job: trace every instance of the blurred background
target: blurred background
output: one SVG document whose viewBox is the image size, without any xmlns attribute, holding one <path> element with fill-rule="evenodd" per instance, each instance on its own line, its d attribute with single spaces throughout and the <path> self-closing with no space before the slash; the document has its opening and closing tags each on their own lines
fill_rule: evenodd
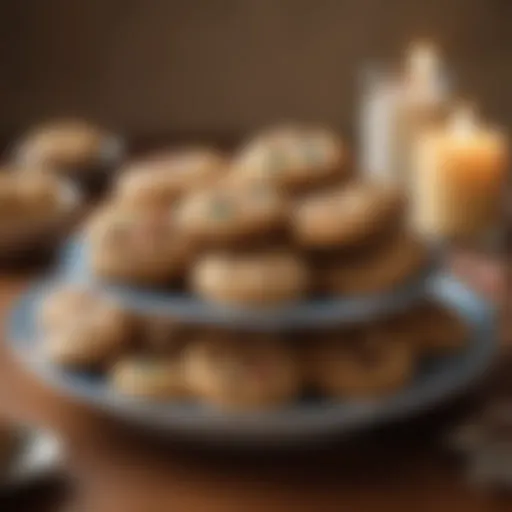
<svg viewBox="0 0 512 512">
<path fill-rule="evenodd" d="M 41 1 L 20 0 L 0 3 L 1 59 L 2 79 L 0 85 L 0 136 L 6 138 L 37 121 L 63 113 L 87 116 L 137 139 L 207 134 L 229 139 L 281 118 L 315 119 L 337 126 L 348 134 L 352 133 L 357 105 L 357 76 L 366 62 L 397 57 L 411 40 L 426 36 L 439 44 L 468 95 L 479 99 L 487 116 L 508 126 L 512 120 L 512 98 L 509 92 L 512 75 L 510 63 L 512 3 L 508 0 L 432 0 L 425 2 L 406 0 L 184 0 L 47 0 Z"/>
</svg>

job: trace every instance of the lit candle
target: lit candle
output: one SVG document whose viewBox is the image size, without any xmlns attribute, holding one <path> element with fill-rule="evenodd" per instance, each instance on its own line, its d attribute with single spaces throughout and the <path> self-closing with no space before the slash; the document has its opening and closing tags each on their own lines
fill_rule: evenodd
<svg viewBox="0 0 512 512">
<path fill-rule="evenodd" d="M 448 96 L 447 85 L 443 75 L 441 63 L 438 54 L 432 45 L 425 43 L 413 45 L 408 53 L 403 72 L 397 76 L 388 75 L 373 77 L 367 87 L 362 101 L 360 122 L 361 134 L 360 163 L 364 173 L 386 184 L 401 187 L 407 186 L 412 148 L 415 140 L 424 129 L 443 117 Z"/>
<path fill-rule="evenodd" d="M 449 238 L 462 239 L 473 239 L 486 234 L 499 223 L 501 204 L 501 189 L 505 179 L 508 156 L 508 149 L 505 136 L 498 130 L 482 125 L 471 108 L 461 107 L 455 111 L 448 123 L 444 126 L 424 134 L 417 142 L 413 160 L 411 198 L 411 220 L 417 231 L 430 238 L 437 239 Z"/>
</svg>

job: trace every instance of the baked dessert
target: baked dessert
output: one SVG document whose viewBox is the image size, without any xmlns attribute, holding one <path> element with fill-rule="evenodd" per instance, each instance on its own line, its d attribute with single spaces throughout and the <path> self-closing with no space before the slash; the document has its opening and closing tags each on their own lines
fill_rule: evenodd
<svg viewBox="0 0 512 512">
<path fill-rule="evenodd" d="M 82 204 L 82 196 L 72 185 L 65 180 L 51 175 L 44 175 L 36 174 L 30 177 L 18 173 L 10 169 L 5 169 L 4 173 L 0 173 L 0 257 L 3 263 L 11 263 L 16 264 L 53 253 L 62 237 L 66 234 L 74 222 Z"/>
<path fill-rule="evenodd" d="M 233 336 L 214 336 L 195 341 L 188 346 L 184 354 L 184 368 L 186 381 L 192 392 L 205 402 L 226 409 L 249 409 L 274 407 L 293 400 L 299 395 L 301 383 L 297 360 L 293 353 L 286 345 L 271 337 L 260 335 L 246 336 L 242 339 L 238 339 Z"/>
<path fill-rule="evenodd" d="M 270 183 L 289 192 L 295 192 L 318 186 L 324 183 L 340 180 L 346 176 L 347 172 L 345 165 L 347 160 L 347 152 L 344 145 L 336 134 L 320 127 L 301 125 L 290 125 L 277 127 L 266 132 L 248 142 L 235 156 L 232 167 L 232 180 L 242 182 L 261 182 Z"/>
<path fill-rule="evenodd" d="M 208 187 L 216 183 L 225 173 L 228 165 L 225 156 L 215 149 L 198 147 L 192 147 L 179 150 L 157 153 L 129 164 L 121 173 L 114 193 L 117 199 L 125 203 L 142 207 L 167 207 L 184 194 L 189 192 Z"/>
<path fill-rule="evenodd" d="M 187 396 L 188 392 L 185 384 L 181 359 L 179 356 L 153 356 L 148 354 L 127 356 L 118 360 L 109 373 L 109 379 L 114 389 L 124 395 L 136 398 L 155 400 L 180 399 Z"/>
<path fill-rule="evenodd" d="M 21 171 L 30 176 L 42 173 L 63 176 L 73 181 L 86 196 L 94 197 L 104 192 L 107 185 L 109 185 L 115 169 L 120 163 L 124 154 L 124 144 L 120 138 L 95 125 L 81 119 L 58 119 L 35 126 L 25 135 L 15 147 L 14 158 Z"/>
<path fill-rule="evenodd" d="M 0 221 L 19 223 L 24 220 L 39 219 L 43 217 L 50 217 L 59 211 L 64 205 L 63 190 L 65 185 L 62 181 L 52 176 L 34 175 L 29 179 L 11 170 L 6 170 L 0 174 Z"/>
<path fill-rule="evenodd" d="M 61 289 L 57 289 L 47 296 L 41 308 L 40 319 L 44 334 L 43 351 L 50 360 L 59 365 L 78 368 L 100 368 L 112 362 L 130 343 L 133 333 L 129 315 L 116 304 L 92 290 L 79 287 L 68 286 Z"/>
<path fill-rule="evenodd" d="M 14 177 L 12 173 L 5 171 L 0 174 L 0 216 L 8 221 L 9 221 L 16 216 L 23 213 L 22 210 L 23 203 L 19 189 L 20 181 Z"/>
<path fill-rule="evenodd" d="M 391 227 L 396 227 L 399 221 L 402 210 L 402 199 L 396 191 L 379 187 L 371 183 L 353 182 L 347 185 L 315 194 L 296 204 L 292 216 L 292 226 L 295 239 L 301 246 L 311 249 L 340 249 L 363 245 L 369 241 L 388 233 Z"/>
<path fill-rule="evenodd" d="M 299 299 L 308 291 L 309 281 L 309 270 L 299 256 L 284 250 L 260 250 L 262 251 L 232 253 L 224 252 L 206 254 L 197 260 L 191 270 L 190 283 L 192 290 L 203 298 L 214 302 L 265 307 Z"/>
<path fill-rule="evenodd" d="M 220 187 L 201 191 L 186 197 L 177 212 L 177 222 L 184 233 L 200 244 L 210 246 L 235 245 L 241 242 L 252 243 L 259 240 L 264 241 L 283 231 L 288 219 L 287 201 L 280 192 L 263 184 L 254 184 L 246 187 Z"/>
<path fill-rule="evenodd" d="M 102 159 L 102 146 L 108 136 L 103 130 L 85 121 L 76 119 L 62 119 L 41 124 L 30 130 L 22 140 L 17 149 L 17 156 L 20 163 L 28 168 L 41 169 L 50 169 L 58 172 L 73 169 L 88 169 Z"/>
<path fill-rule="evenodd" d="M 317 388 L 328 396 L 351 399 L 382 396 L 394 392 L 407 384 L 412 377 L 415 366 L 415 355 L 412 347 L 401 340 L 392 337 L 376 328 L 365 327 L 341 332 L 331 337 L 317 340 L 309 346 L 308 358 L 311 365 L 311 375 Z"/>
<path fill-rule="evenodd" d="M 325 261 L 322 268 L 318 269 L 317 274 L 318 278 L 317 289 L 329 294 L 337 295 L 342 294 L 352 295 L 378 293 L 392 289 L 418 274 L 426 265 L 428 261 L 428 253 L 426 247 L 414 236 L 405 232 L 399 232 L 377 249 L 373 248 L 367 253 L 351 255 L 350 257 Z"/>
<path fill-rule="evenodd" d="M 420 354 L 428 356 L 448 353 L 459 350 L 464 347 L 468 339 L 469 333 L 466 325 L 456 314 L 445 306 L 430 300 L 426 300 L 408 311 L 385 322 L 386 327 L 394 336 L 403 338 L 405 342 L 411 344 Z"/>
<path fill-rule="evenodd" d="M 118 282 L 148 286 L 162 286 L 173 282 L 182 277 L 192 251 L 191 244 L 182 235 L 176 227 L 172 213 L 152 210 L 142 210 L 136 211 L 113 204 L 98 213 L 89 226 L 88 233 L 91 266 L 95 275 L 101 278 Z"/>
<path fill-rule="evenodd" d="M 183 346 L 196 335 L 199 328 L 191 325 L 185 325 L 178 320 L 162 316 L 146 315 L 140 322 L 140 332 L 141 346 L 146 350 L 153 354 L 168 355 L 173 355 L 180 351 Z"/>
<path fill-rule="evenodd" d="M 63 325 L 67 323 L 71 323 L 76 312 L 94 307 L 98 299 L 98 295 L 92 288 L 71 284 L 61 284 L 54 290 L 47 294 L 40 306 L 39 313 L 39 323 L 44 332 L 51 332 L 58 329 Z"/>
</svg>

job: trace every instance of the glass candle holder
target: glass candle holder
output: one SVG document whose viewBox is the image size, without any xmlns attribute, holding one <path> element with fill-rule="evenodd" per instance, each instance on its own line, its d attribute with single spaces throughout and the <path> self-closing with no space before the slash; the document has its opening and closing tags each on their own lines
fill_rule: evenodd
<svg viewBox="0 0 512 512">
<path fill-rule="evenodd" d="M 455 110 L 449 122 L 422 135 L 418 141 L 412 158 L 411 177 L 410 218 L 413 228 L 420 234 L 429 239 L 498 250 L 502 242 L 503 228 L 502 209 L 502 197 L 508 166 L 508 152 L 507 139 L 502 131 L 482 123 L 471 109 L 465 106 Z"/>
</svg>

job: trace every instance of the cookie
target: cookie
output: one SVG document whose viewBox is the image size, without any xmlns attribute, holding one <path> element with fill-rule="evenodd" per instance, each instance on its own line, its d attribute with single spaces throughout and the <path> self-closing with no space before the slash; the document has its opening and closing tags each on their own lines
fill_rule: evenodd
<svg viewBox="0 0 512 512">
<path fill-rule="evenodd" d="M 403 338 L 405 342 L 411 344 L 420 353 L 426 355 L 433 355 L 453 352 L 463 348 L 468 338 L 469 332 L 465 324 L 457 314 L 441 304 L 431 301 L 426 301 L 407 312 L 390 319 L 385 323 L 390 331 L 397 337 Z"/>
<path fill-rule="evenodd" d="M 177 211 L 177 222 L 182 231 L 198 243 L 209 246 L 230 245 L 248 241 L 253 242 L 259 240 L 263 241 L 284 230 L 288 216 L 287 202 L 281 193 L 262 184 L 254 184 L 246 187 L 225 187 L 202 191 L 187 197 Z"/>
<path fill-rule="evenodd" d="M 120 394 L 135 398 L 158 400 L 175 399 L 182 398 L 188 394 L 184 379 L 182 364 L 180 357 L 173 357 L 142 355 L 134 355 L 118 360 L 109 373 L 109 380 L 112 387 Z"/>
<path fill-rule="evenodd" d="M 8 174 L 0 175 L 0 257 L 4 263 L 9 262 L 16 264 L 20 262 L 34 261 L 40 257 L 53 254 L 61 239 L 67 235 L 78 215 L 82 201 L 82 197 L 79 191 L 64 179 L 50 175 L 36 174 L 29 176 L 14 171 Z"/>
<path fill-rule="evenodd" d="M 294 192 L 317 186 L 322 183 L 340 180 L 345 177 L 346 173 L 345 165 L 347 158 L 345 146 L 335 134 L 322 128 L 296 125 L 275 128 L 257 137 L 245 145 L 234 158 L 232 168 L 232 180 L 243 182 L 260 182 L 269 183 L 289 192 Z"/>
<path fill-rule="evenodd" d="M 318 270 L 318 279 L 317 288 L 325 293 L 337 295 L 342 294 L 352 295 L 378 293 L 392 289 L 418 274 L 426 266 L 428 259 L 427 249 L 419 240 L 412 235 L 405 233 L 399 233 L 377 250 L 373 250 L 368 254 L 353 255 L 348 258 L 340 258 L 336 261 L 326 261 L 323 267 Z"/>
<path fill-rule="evenodd" d="M 225 409 L 252 409 L 274 407 L 294 400 L 300 392 L 300 374 L 296 358 L 286 345 L 272 338 L 254 335 L 241 338 L 216 336 L 196 341 L 188 346 L 184 354 L 184 368 L 186 381 L 192 392 L 206 402 Z"/>
<path fill-rule="evenodd" d="M 43 349 L 45 355 L 53 362 L 61 366 L 84 368 L 96 368 L 104 366 L 110 362 L 125 348 L 129 345 L 133 333 L 129 316 L 120 308 L 109 300 L 90 290 L 68 287 L 52 292 L 43 303 L 40 315 L 40 319 L 44 334 Z"/>
<path fill-rule="evenodd" d="M 181 278 L 192 250 L 191 245 L 176 228 L 172 212 L 164 212 L 149 210 L 134 211 L 113 205 L 101 212 L 92 220 L 88 230 L 88 237 L 91 266 L 95 275 L 103 279 L 130 284 L 149 286 L 162 286 Z"/>
<path fill-rule="evenodd" d="M 8 218 L 16 214 L 20 211 L 20 200 L 18 192 L 17 180 L 13 179 L 9 169 L 1 169 L 0 176 L 0 216 Z"/>
<path fill-rule="evenodd" d="M 311 367 L 310 374 L 313 378 L 316 386 L 320 391 L 328 396 L 343 398 L 358 398 L 382 396 L 393 392 L 405 386 L 411 379 L 414 371 L 415 361 L 414 353 L 410 346 L 400 340 L 393 339 L 386 335 L 382 335 L 377 328 L 358 328 L 330 338 L 318 340 L 311 344 L 308 357 Z"/>
<path fill-rule="evenodd" d="M 117 199 L 125 203 L 142 207 L 167 207 L 184 194 L 199 189 L 206 188 L 217 182 L 226 171 L 227 165 L 224 155 L 213 149 L 198 147 L 172 151 L 155 154 L 129 165 L 121 174 L 114 192 Z"/>
<path fill-rule="evenodd" d="M 149 315 L 140 320 L 140 330 L 141 346 L 151 353 L 169 355 L 177 353 L 182 347 L 196 335 L 198 328 L 192 326 L 186 325 L 175 319 L 164 317 Z"/>
<path fill-rule="evenodd" d="M 42 302 L 39 309 L 39 322 L 42 329 L 47 332 L 59 329 L 59 327 L 71 321 L 77 311 L 87 310 L 96 306 L 98 299 L 98 295 L 94 291 L 87 287 L 78 286 L 74 284 L 61 285 L 46 296 Z"/>
<path fill-rule="evenodd" d="M 65 206 L 66 197 L 63 196 L 67 193 L 66 187 L 67 183 L 52 176 L 44 175 L 35 175 L 28 179 L 19 178 L 18 191 L 18 195 L 25 218 L 26 217 L 40 218 L 46 216 L 50 216 L 56 213 Z"/>
<path fill-rule="evenodd" d="M 402 210 L 402 199 L 398 193 L 392 190 L 381 188 L 369 183 L 355 182 L 342 187 L 315 194 L 296 204 L 292 214 L 292 228 L 295 240 L 303 247 L 314 249 L 350 248 L 356 246 L 363 245 L 373 238 L 388 232 L 390 227 L 397 224 Z"/>
<path fill-rule="evenodd" d="M 106 137 L 104 131 L 84 121 L 78 120 L 58 120 L 37 126 L 30 131 L 23 139 L 19 145 L 17 153 L 18 161 L 24 165 L 36 169 L 40 168 L 58 171 L 73 168 L 86 168 L 101 159 L 102 145 Z"/>
<path fill-rule="evenodd" d="M 57 212 L 62 205 L 62 198 L 64 183 L 52 176 L 38 174 L 29 177 L 17 172 L 17 168 L 5 170 L 5 174 L 0 174 L 0 219 L 12 222 L 18 222 L 23 220 L 38 219 L 51 216 Z"/>
<path fill-rule="evenodd" d="M 307 292 L 309 283 L 309 270 L 299 256 L 287 251 L 268 251 L 263 251 L 247 253 L 213 253 L 202 256 L 191 269 L 190 281 L 192 290 L 204 299 L 215 302 L 231 304 L 239 304 L 262 307 L 275 305 L 283 302 L 297 300 Z"/>
</svg>

